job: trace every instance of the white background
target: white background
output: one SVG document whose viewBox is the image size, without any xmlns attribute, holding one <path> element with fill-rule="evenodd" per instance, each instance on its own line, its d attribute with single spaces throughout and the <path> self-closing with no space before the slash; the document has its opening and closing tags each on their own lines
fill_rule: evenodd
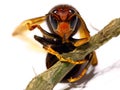
<svg viewBox="0 0 120 90">
<path fill-rule="evenodd" d="M 113 19 L 116 18 L 120 17 L 120 4 L 119 0 L 40 0 L 1 0 L 0 3 L 0 90 L 24 90 L 31 79 L 37 74 L 41 73 L 46 70 L 45 65 L 45 57 L 46 53 L 42 48 L 42 46 L 35 41 L 32 37 L 34 35 L 33 32 L 28 33 L 33 41 L 29 41 L 24 39 L 22 39 L 15 37 L 11 37 L 12 33 L 16 27 L 18 25 L 24 20 L 31 18 L 45 15 L 50 9 L 56 5 L 61 4 L 69 4 L 73 6 L 78 10 L 85 21 L 86 22 L 91 33 L 91 35 L 93 35 L 98 32 L 89 25 L 91 25 L 100 30 Z M 120 46 L 120 36 L 114 38 L 106 44 L 98 49 L 96 52 L 98 57 L 99 63 L 95 70 L 95 76 L 91 79 L 91 75 L 88 75 L 90 80 L 86 79 L 82 80 L 85 82 L 81 83 L 81 81 L 80 81 L 76 83 L 68 84 L 57 84 L 57 86 L 53 89 L 56 90 L 108 90 L 120 90 Z"/>
</svg>

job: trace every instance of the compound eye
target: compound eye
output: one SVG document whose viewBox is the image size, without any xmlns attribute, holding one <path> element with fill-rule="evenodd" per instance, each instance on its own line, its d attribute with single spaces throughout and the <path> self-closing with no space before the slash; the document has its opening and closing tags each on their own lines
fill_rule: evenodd
<svg viewBox="0 0 120 90">
<path fill-rule="evenodd" d="M 74 16 L 70 19 L 69 23 L 70 21 L 70 25 L 73 30 L 74 30 L 75 26 L 76 27 L 78 20 L 77 16 Z"/>
<path fill-rule="evenodd" d="M 56 30 L 58 25 L 58 22 L 56 18 L 52 16 L 49 17 L 49 18 L 51 26 L 52 26 L 53 30 Z"/>
</svg>

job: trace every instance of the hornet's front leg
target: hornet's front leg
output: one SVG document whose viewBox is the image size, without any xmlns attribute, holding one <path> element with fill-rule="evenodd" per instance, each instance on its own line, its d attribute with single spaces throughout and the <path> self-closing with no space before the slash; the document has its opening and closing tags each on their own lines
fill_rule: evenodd
<svg viewBox="0 0 120 90">
<path fill-rule="evenodd" d="M 15 30 L 12 35 L 14 36 L 17 35 L 21 34 L 27 31 L 28 30 L 32 30 L 36 28 L 39 24 L 46 20 L 46 16 L 41 16 L 43 17 L 39 17 L 26 20 L 21 23 Z"/>
<path fill-rule="evenodd" d="M 13 36 L 21 34 L 27 31 L 27 30 L 31 30 L 29 31 L 36 29 L 34 28 L 38 28 L 40 30 L 44 37 L 51 38 L 51 39 L 55 39 L 57 37 L 53 34 L 49 33 L 42 28 L 39 24 L 46 20 L 46 16 L 41 16 L 43 17 L 39 17 L 30 19 L 24 21 L 17 27 L 13 33 Z"/>
</svg>

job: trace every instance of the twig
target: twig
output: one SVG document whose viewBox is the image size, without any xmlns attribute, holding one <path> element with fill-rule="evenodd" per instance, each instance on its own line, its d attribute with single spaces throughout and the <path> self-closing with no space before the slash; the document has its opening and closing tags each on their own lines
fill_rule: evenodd
<svg viewBox="0 0 120 90">
<path fill-rule="evenodd" d="M 92 37 L 91 38 L 89 42 L 81 46 L 80 46 L 73 51 L 68 53 L 61 54 L 64 58 L 68 58 L 68 57 L 74 60 L 79 60 L 84 59 L 85 56 L 91 52 L 97 49 L 108 41 L 113 37 L 115 37 L 119 35 L 120 33 L 120 18 L 116 19 L 115 19 L 108 24 L 105 28 Z M 46 71 L 39 75 L 33 78 L 26 88 L 26 90 L 53 90 L 54 86 L 63 79 L 63 78 L 75 65 L 68 63 L 63 63 L 59 61 L 56 64 Z"/>
</svg>

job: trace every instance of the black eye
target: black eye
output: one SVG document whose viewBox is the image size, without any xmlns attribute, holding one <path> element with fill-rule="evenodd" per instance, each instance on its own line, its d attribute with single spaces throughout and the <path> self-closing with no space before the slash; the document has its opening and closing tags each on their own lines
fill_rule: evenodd
<svg viewBox="0 0 120 90">
<path fill-rule="evenodd" d="M 75 13 L 75 11 L 71 9 L 69 9 L 69 13 L 73 13 L 71 14 Z"/>
<path fill-rule="evenodd" d="M 51 25 L 53 29 L 57 29 L 58 23 L 59 22 L 55 19 L 57 18 L 55 18 L 51 16 L 50 15 L 50 19 L 49 17 Z"/>
<path fill-rule="evenodd" d="M 78 18 L 75 16 L 74 16 L 70 19 L 69 23 L 70 21 L 70 25 L 73 30 L 75 28 L 78 21 Z"/>
<path fill-rule="evenodd" d="M 54 10 L 53 13 L 56 14 L 57 12 L 57 10 Z"/>
</svg>

